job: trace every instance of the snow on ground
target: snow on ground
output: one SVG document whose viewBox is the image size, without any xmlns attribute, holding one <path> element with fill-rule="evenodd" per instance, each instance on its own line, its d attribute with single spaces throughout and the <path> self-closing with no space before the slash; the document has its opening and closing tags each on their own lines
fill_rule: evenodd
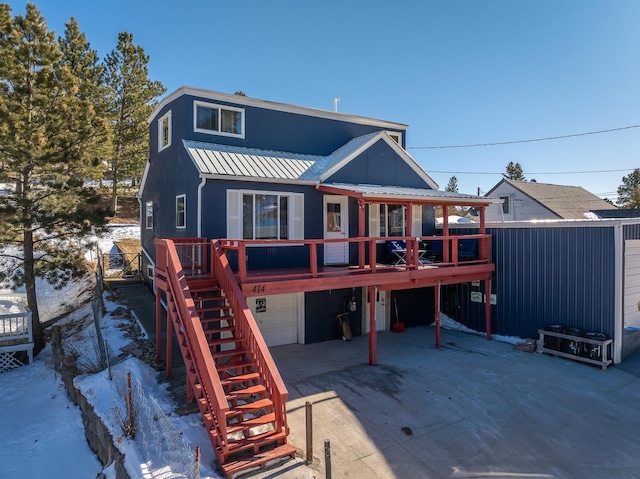
<svg viewBox="0 0 640 479">
<path fill-rule="evenodd" d="M 54 368 L 51 348 L 49 344 L 36 358 L 33 364 L 0 374 L 0 479 L 21 479 L 25 477 L 56 479 L 92 479 L 102 471 L 108 479 L 116 478 L 114 465 L 102 466 L 86 441 L 80 411 L 69 399 L 61 379 Z M 171 423 L 192 449 L 199 445 L 202 452 L 201 479 L 220 478 L 213 470 L 214 456 L 208 437 L 198 414 L 179 416 L 173 412 L 176 407 L 167 390 L 166 384 L 159 384 L 159 373 L 138 359 L 120 349 L 132 344 L 132 338 L 128 337 L 131 322 L 123 305 L 109 299 L 111 294 L 105 292 L 106 313 L 101 322 L 101 332 L 107 345 L 109 356 L 117 362 L 111 369 L 114 376 L 127 370 L 141 383 L 146 395 L 153 398 L 168 416 Z M 39 309 L 44 319 L 56 318 L 63 312 L 69 313 L 56 323 L 63 329 L 65 337 L 65 350 L 68 346 L 81 356 L 77 364 L 89 368 L 97 362 L 98 352 L 91 303 L 87 304 L 93 289 L 93 275 L 88 275 L 82 280 L 71 283 L 61 290 L 55 290 L 43 281 L 38 284 Z M 165 469 L 152 471 L 131 440 L 124 438 L 118 420 L 114 417 L 116 409 L 126 410 L 115 383 L 109 380 L 107 371 L 76 377 L 75 384 L 89 400 L 117 440 L 119 449 L 125 454 L 125 467 L 132 479 L 154 479 L 178 477 Z M 109 251 L 117 239 L 139 237 L 139 227 L 130 225 L 114 225 L 104 237 L 88 239 L 98 244 L 103 251 Z M 85 304 L 70 314 L 70 305 Z M 89 249 L 87 260 L 96 255 Z"/>
<path fill-rule="evenodd" d="M 34 478 L 68 479 L 93 478 L 103 469 L 100 462 L 89 446 L 84 436 L 84 430 L 79 408 L 69 401 L 63 383 L 54 370 L 51 349 L 48 345 L 32 365 L 0 374 L 0 447 L 0 475 L 3 479 Z"/>
<path fill-rule="evenodd" d="M 80 411 L 68 398 L 62 382 L 54 368 L 51 349 L 48 345 L 32 364 L 0 375 L 0 479 L 21 479 L 25 477 L 56 479 L 93 479 L 101 470 L 108 479 L 115 478 L 114 465 L 109 465 L 104 469 L 86 441 Z M 200 446 L 202 454 L 200 477 L 204 479 L 220 478 L 213 470 L 214 456 L 199 414 L 183 416 L 174 413 L 176 406 L 169 394 L 166 384 L 160 384 L 158 374 L 154 369 L 123 351 L 133 340 L 127 336 L 127 326 L 132 321 L 122 312 L 127 309 L 105 292 L 105 302 L 107 313 L 101 322 L 101 332 L 107 344 L 109 356 L 119 360 L 111 369 L 114 376 L 128 370 L 141 382 L 146 395 L 153 398 L 168 416 L 171 423 L 192 448 Z M 69 311 L 72 305 L 85 304 L 56 323 L 62 327 L 66 337 L 65 348 L 70 345 L 80 356 L 79 364 L 89 367 L 97 361 L 98 353 L 91 304 L 87 304 L 93 287 L 93 275 L 87 275 L 83 280 L 71 283 L 62 290 L 56 291 L 43 282 L 38 283 L 39 308 L 43 317 L 49 319 Z M 125 407 L 114 381 L 109 380 L 107 371 L 76 377 L 75 384 L 92 403 L 96 412 L 118 440 L 118 447 L 126 455 L 125 466 L 132 479 L 154 479 L 177 477 L 166 470 L 151 470 L 133 442 L 123 437 L 122 431 L 115 413 L 116 408 L 124 411 Z M 98 244 L 103 252 L 110 251 L 117 239 L 139 237 L 138 225 L 113 225 L 105 235 L 88 239 L 87 244 Z M 485 335 L 469 329 L 442 314 L 441 327 Z M 517 343 L 520 338 L 493 336 L 494 340 Z M 86 259 L 95 261 L 95 248 L 89 248 Z"/>
</svg>

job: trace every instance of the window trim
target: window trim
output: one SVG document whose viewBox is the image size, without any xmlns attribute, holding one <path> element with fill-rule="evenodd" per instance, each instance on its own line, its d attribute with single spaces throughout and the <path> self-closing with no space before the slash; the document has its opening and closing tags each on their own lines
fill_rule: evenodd
<svg viewBox="0 0 640 479">
<path fill-rule="evenodd" d="M 172 117 L 171 110 L 170 110 L 158 120 L 158 152 L 162 151 L 167 148 L 171 146 L 172 140 Z M 164 124 L 165 118 L 167 121 L 167 128 L 168 132 L 167 144 L 163 144 L 164 136 Z"/>
<path fill-rule="evenodd" d="M 240 108 L 197 100 L 194 100 L 193 105 L 193 128 L 194 132 L 200 133 L 238 138 L 245 138 L 245 109 Z M 197 117 L 198 107 L 214 109 L 218 109 L 218 129 L 222 122 L 221 114 L 222 116 L 222 110 L 227 110 L 237 112 L 239 112 L 241 116 L 240 124 L 241 134 L 224 132 L 219 129 L 218 130 L 212 130 L 200 128 L 197 127 Z"/>
<path fill-rule="evenodd" d="M 503 200 L 501 207 L 502 209 L 502 214 L 510 214 L 510 195 L 502 195 L 498 197 L 500 198 L 499 199 Z"/>
<path fill-rule="evenodd" d="M 253 222 L 253 239 L 244 239 L 243 210 L 243 199 L 244 195 L 253 195 L 255 200 L 255 195 L 273 195 L 278 196 L 278 203 L 280 206 L 280 197 L 287 197 L 287 215 L 288 237 L 285 241 L 294 241 L 304 239 L 304 194 L 290 191 L 241 189 L 227 189 L 227 238 L 250 241 L 271 241 L 267 239 L 255 238 L 255 208 L 252 216 Z M 278 227 L 278 236 L 280 236 L 280 218 L 278 217 L 277 225 Z M 235 201 L 234 209 L 232 210 L 229 203 Z M 253 244 L 249 246 L 262 246 L 264 245 Z M 235 214 L 229 212 L 234 211 Z"/>
<path fill-rule="evenodd" d="M 148 201 L 146 202 L 145 203 L 145 227 L 148 231 L 149 230 L 153 229 L 153 203 L 152 201 Z"/>
<path fill-rule="evenodd" d="M 186 194 L 176 195 L 175 210 L 175 219 L 176 229 L 186 229 Z M 178 207 L 180 198 L 182 201 L 182 215 L 183 223 L 181 226 L 179 223 L 179 211 Z"/>
<path fill-rule="evenodd" d="M 384 218 L 386 223 L 388 222 L 388 206 L 401 206 L 403 210 L 403 233 L 400 237 L 407 237 L 407 225 L 411 222 L 412 237 L 421 237 L 423 224 L 422 217 L 422 205 L 413 203 L 411 219 L 407 215 L 408 205 L 403 203 L 389 203 L 370 203 L 368 211 L 369 237 L 381 237 L 392 238 L 393 236 L 389 235 L 388 224 L 384 225 L 386 234 L 382 236 L 382 226 L 380 222 L 382 216 L 381 212 L 385 210 Z"/>
</svg>

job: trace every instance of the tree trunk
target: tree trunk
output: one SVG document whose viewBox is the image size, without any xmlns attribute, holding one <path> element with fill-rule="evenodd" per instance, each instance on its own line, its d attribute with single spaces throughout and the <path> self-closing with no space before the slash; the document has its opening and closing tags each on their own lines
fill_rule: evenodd
<svg viewBox="0 0 640 479">
<path fill-rule="evenodd" d="M 114 216 L 115 217 L 117 217 L 117 213 L 118 201 L 117 192 L 118 174 L 117 169 L 113 169 L 112 198 L 112 208 Z"/>
<path fill-rule="evenodd" d="M 33 232 L 29 229 L 25 229 L 23 242 L 24 258 L 24 279 L 26 290 L 27 302 L 32 314 L 32 332 L 34 344 L 34 355 L 36 355 L 44 348 L 44 341 L 42 327 L 40 322 L 36 291 L 35 262 L 33 244 Z"/>
</svg>

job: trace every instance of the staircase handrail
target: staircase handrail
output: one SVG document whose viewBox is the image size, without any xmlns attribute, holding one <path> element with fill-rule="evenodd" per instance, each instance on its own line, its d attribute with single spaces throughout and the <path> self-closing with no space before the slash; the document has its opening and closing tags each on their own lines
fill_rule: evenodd
<svg viewBox="0 0 640 479">
<path fill-rule="evenodd" d="M 210 411 L 212 411 L 215 419 L 213 426 L 217 429 L 216 439 L 219 446 L 226 455 L 228 451 L 228 445 L 226 429 L 226 414 L 229 408 L 225 393 L 214 363 L 211 359 L 209 347 L 193 300 L 173 241 L 156 239 L 156 244 L 164 244 L 166 253 L 167 281 L 179 312 L 181 323 L 184 327 L 187 346 L 194 362 L 199 379 L 202 386 L 204 398 Z"/>
<path fill-rule="evenodd" d="M 264 385 L 269 392 L 274 407 L 276 430 L 289 433 L 286 417 L 286 404 L 288 397 L 288 392 L 251 311 L 248 306 L 246 299 L 239 286 L 220 240 L 212 241 L 211 267 L 232 309 L 236 322 L 236 328 L 240 331 L 240 336 L 252 354 L 259 373 L 264 381 Z"/>
</svg>

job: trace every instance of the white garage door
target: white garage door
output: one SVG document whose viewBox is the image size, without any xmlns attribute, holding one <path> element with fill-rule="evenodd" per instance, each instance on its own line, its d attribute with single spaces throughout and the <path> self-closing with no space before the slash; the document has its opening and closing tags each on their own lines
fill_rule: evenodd
<svg viewBox="0 0 640 479">
<path fill-rule="evenodd" d="M 640 240 L 627 240 L 625 243 L 625 273 L 624 316 L 624 324 L 625 328 L 633 327 L 634 328 L 640 328 Z"/>
<path fill-rule="evenodd" d="M 250 308 L 264 337 L 265 341 L 268 346 L 275 346 L 296 343 L 298 342 L 298 324 L 302 317 L 303 303 L 303 293 L 293 293 L 295 294 L 274 295 L 262 297 L 251 297 L 247 299 Z"/>
</svg>

